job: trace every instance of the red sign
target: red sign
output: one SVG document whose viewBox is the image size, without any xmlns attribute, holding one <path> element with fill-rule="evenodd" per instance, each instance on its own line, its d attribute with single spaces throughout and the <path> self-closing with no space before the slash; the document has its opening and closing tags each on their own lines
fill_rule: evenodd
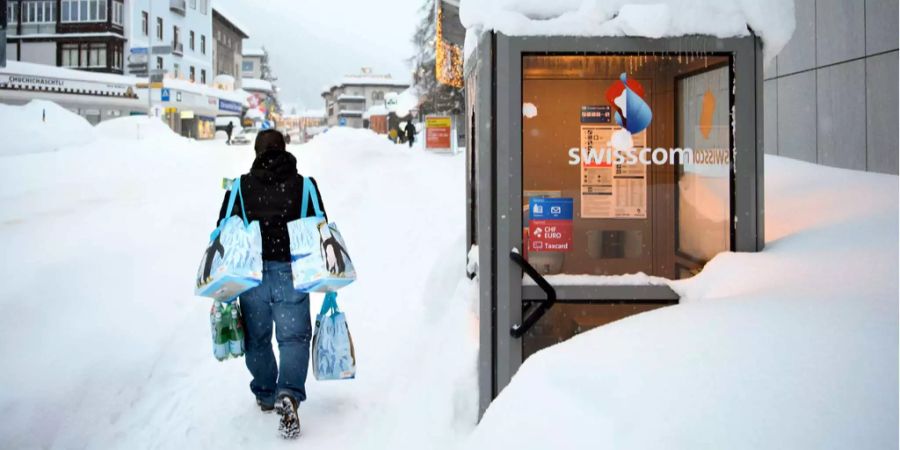
<svg viewBox="0 0 900 450">
<path fill-rule="evenodd" d="M 572 250 L 573 240 L 573 224 L 571 220 L 537 220 L 533 219 L 529 221 L 529 228 L 528 251 L 559 252 L 566 252 Z"/>
<path fill-rule="evenodd" d="M 425 124 L 425 148 L 431 150 L 452 150 L 451 135 L 451 127 L 452 121 L 450 117 L 427 117 Z"/>
</svg>

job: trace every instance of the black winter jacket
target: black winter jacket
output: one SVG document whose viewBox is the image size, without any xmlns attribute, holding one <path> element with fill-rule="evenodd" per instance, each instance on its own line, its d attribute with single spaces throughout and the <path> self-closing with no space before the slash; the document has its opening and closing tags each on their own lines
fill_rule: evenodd
<svg viewBox="0 0 900 450">
<path fill-rule="evenodd" d="M 241 191 L 249 221 L 259 221 L 263 244 L 262 256 L 265 261 L 290 261 L 289 238 L 286 223 L 300 218 L 304 177 L 297 172 L 295 157 L 286 151 L 275 151 L 264 152 L 254 160 L 250 172 L 240 177 Z M 226 214 L 230 193 L 226 191 L 219 214 L 219 223 Z M 242 215 L 240 199 L 236 199 L 232 215 Z M 315 180 L 311 179 L 318 195 L 320 209 L 325 212 L 324 205 Z M 315 209 L 311 201 L 308 207 L 307 216 L 315 216 Z"/>
</svg>

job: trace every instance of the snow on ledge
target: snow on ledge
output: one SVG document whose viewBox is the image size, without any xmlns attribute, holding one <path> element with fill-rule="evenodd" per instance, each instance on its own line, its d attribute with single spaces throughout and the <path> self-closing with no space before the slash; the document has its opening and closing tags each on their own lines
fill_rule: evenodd
<svg viewBox="0 0 900 450">
<path fill-rule="evenodd" d="M 792 0 L 558 0 L 551 2 L 540 0 L 461 0 L 460 20 L 467 29 L 465 52 L 467 58 L 477 45 L 478 35 L 490 30 L 513 36 L 634 36 L 656 38 L 692 35 L 708 35 L 722 38 L 748 36 L 750 28 L 762 38 L 766 63 L 779 53 L 790 38 L 795 28 L 794 5 Z"/>
</svg>

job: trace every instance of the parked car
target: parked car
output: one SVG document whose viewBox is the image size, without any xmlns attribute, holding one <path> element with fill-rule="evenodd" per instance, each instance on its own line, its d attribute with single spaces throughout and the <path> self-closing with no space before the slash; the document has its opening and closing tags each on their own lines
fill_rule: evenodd
<svg viewBox="0 0 900 450">
<path fill-rule="evenodd" d="M 248 127 L 250 128 L 245 128 L 236 134 L 232 139 L 232 144 L 242 145 L 251 144 L 255 142 L 256 136 L 259 132 L 259 129 L 254 127 Z"/>
</svg>

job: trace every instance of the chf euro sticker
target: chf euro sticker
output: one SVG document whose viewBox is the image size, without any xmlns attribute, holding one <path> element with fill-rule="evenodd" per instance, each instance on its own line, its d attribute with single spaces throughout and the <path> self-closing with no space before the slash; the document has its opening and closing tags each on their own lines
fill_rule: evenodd
<svg viewBox="0 0 900 450">
<path fill-rule="evenodd" d="M 573 198 L 548 198 L 531 198 L 529 202 L 529 229 L 528 252 L 564 252 L 571 251 L 573 247 Z"/>
</svg>

